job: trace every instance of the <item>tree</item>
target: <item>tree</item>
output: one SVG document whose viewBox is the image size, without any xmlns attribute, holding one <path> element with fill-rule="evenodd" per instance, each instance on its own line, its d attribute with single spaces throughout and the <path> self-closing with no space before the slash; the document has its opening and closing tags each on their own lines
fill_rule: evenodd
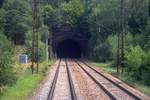
<svg viewBox="0 0 150 100">
<path fill-rule="evenodd" d="M 148 0 L 131 0 L 129 4 L 131 5 L 129 5 L 130 11 L 130 17 L 128 21 L 129 29 L 130 32 L 134 34 L 140 34 L 144 29 L 145 31 L 146 24 L 147 26 L 148 11 Z"/>
<path fill-rule="evenodd" d="M 25 42 L 25 34 L 27 30 L 26 21 L 25 16 L 26 18 L 26 12 L 27 8 L 25 7 L 24 2 L 23 2 L 19 0 L 14 0 L 16 1 L 13 1 L 7 4 L 9 5 L 5 8 L 4 19 L 4 33 L 6 34 L 7 38 L 12 39 L 10 40 L 14 41 L 15 44 L 24 44 Z"/>
<path fill-rule="evenodd" d="M 12 58 L 11 58 L 13 54 L 14 51 L 11 43 L 10 43 L 2 32 L 0 32 L 0 56 L 1 54 L 0 59 L 0 86 L 14 83 L 15 81 L 15 75 L 13 71 L 12 62 Z"/>
<path fill-rule="evenodd" d="M 0 9 L 2 7 L 4 0 L 0 0 Z"/>
<path fill-rule="evenodd" d="M 74 26 L 77 24 L 79 18 L 83 15 L 84 11 L 84 9 L 82 3 L 81 4 L 80 0 L 72 0 L 67 3 L 67 2 L 62 3 L 60 7 L 61 9 L 62 17 L 64 25 L 71 26 L 73 27 Z"/>
</svg>

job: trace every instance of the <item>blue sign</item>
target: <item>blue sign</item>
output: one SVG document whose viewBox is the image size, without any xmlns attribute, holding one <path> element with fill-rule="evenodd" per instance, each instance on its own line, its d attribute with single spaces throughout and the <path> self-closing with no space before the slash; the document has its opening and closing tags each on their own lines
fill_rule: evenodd
<svg viewBox="0 0 150 100">
<path fill-rule="evenodd" d="M 20 55 L 19 58 L 19 62 L 22 64 L 27 64 L 28 62 L 28 56 L 26 55 Z"/>
</svg>

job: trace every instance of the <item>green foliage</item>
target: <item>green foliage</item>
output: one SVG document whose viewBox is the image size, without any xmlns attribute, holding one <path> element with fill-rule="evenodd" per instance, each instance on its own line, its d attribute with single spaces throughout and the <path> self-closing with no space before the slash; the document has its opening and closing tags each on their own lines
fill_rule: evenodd
<svg viewBox="0 0 150 100">
<path fill-rule="evenodd" d="M 45 41 L 46 35 L 48 38 L 49 33 L 48 28 L 46 26 L 42 26 L 40 29 L 38 35 L 39 33 L 39 38 L 38 43 L 39 41 L 39 47 L 38 52 L 39 50 L 38 54 L 39 52 L 39 60 L 40 62 L 45 60 L 46 56 L 45 49 Z M 27 39 L 26 40 L 25 45 L 26 49 L 26 53 L 29 57 L 31 61 L 32 55 L 32 31 L 28 31 L 26 34 Z"/>
<path fill-rule="evenodd" d="M 27 9 L 23 1 L 18 0 L 14 0 L 16 1 L 8 2 L 7 6 L 4 7 L 5 11 L 4 16 L 4 32 L 8 38 L 12 40 L 12 42 L 13 40 L 15 44 L 24 44 L 26 36 L 25 38 L 25 36 L 26 30 L 27 32 L 26 19 L 25 21 L 26 11 Z"/>
<path fill-rule="evenodd" d="M 56 24 L 60 21 L 60 17 L 58 16 L 57 15 L 57 11 L 50 5 L 45 5 L 47 6 L 43 6 L 41 12 L 42 17 L 43 15 L 44 20 L 44 24 L 48 26 L 49 26 L 50 30 L 53 26 L 58 25 Z"/>
<path fill-rule="evenodd" d="M 4 0 L 0 0 L 0 9 L 2 7 Z"/>
<path fill-rule="evenodd" d="M 135 34 L 139 34 L 140 33 L 144 30 L 145 30 L 146 24 L 147 26 L 148 11 L 148 1 L 146 0 L 137 0 L 139 1 L 135 0 L 131 0 L 128 5 L 130 8 L 130 16 L 128 20 L 129 29 L 131 33 Z"/>
<path fill-rule="evenodd" d="M 94 57 L 96 61 L 105 62 L 109 60 L 110 53 L 109 49 L 109 45 L 106 43 L 102 43 L 98 45 L 94 48 L 95 56 L 96 57 Z"/>
<path fill-rule="evenodd" d="M 117 35 L 110 35 L 107 40 L 110 46 L 109 48 L 111 52 L 111 60 L 114 60 L 115 63 L 116 61 L 117 55 L 116 57 L 117 53 L 117 50 L 116 49 L 118 45 L 117 44 Z"/>
<path fill-rule="evenodd" d="M 44 43 L 40 42 L 39 43 L 39 59 L 40 61 L 44 61 L 46 58 L 45 45 Z"/>
<path fill-rule="evenodd" d="M 109 43 L 109 48 L 107 49 L 109 49 L 111 53 L 110 54 L 110 60 L 114 61 L 113 62 L 113 65 L 116 66 L 117 60 L 117 54 L 118 42 L 118 38 L 117 34 L 111 34 L 113 35 L 109 35 L 107 39 L 108 45 Z M 133 46 L 133 37 L 131 33 L 127 33 L 125 36 L 125 49 L 128 49 L 132 44 Z"/>
<path fill-rule="evenodd" d="M 78 19 L 83 15 L 84 11 L 83 5 L 82 4 L 80 0 L 72 0 L 67 3 L 67 2 L 62 3 L 60 7 L 61 8 L 61 12 L 63 16 L 62 18 L 63 18 L 64 25 L 65 24 L 73 26 L 77 23 Z"/>
<path fill-rule="evenodd" d="M 146 44 L 145 45 L 145 49 L 148 49 L 146 48 L 150 49 L 150 16 L 147 21 L 147 25 L 145 31 L 144 30 L 145 35 L 146 39 L 145 37 Z"/>
<path fill-rule="evenodd" d="M 43 26 L 42 28 L 41 26 L 40 33 L 40 40 L 44 43 L 46 43 L 46 38 L 47 40 L 49 36 L 50 39 L 52 36 L 52 34 L 49 30 L 47 26 Z"/>
<path fill-rule="evenodd" d="M 60 27 L 58 28 L 67 26 L 71 27 L 74 27 L 77 23 L 79 18 L 83 15 L 84 11 L 84 9 L 82 3 L 81 4 L 80 0 L 73 0 L 66 2 L 62 2 L 59 7 L 56 8 L 49 4 L 50 5 L 44 5 L 46 6 L 42 7 L 43 11 L 42 9 L 42 16 L 43 14 L 45 24 L 49 26 L 50 30 L 51 29 L 55 28 L 54 29 L 58 27 Z"/>
<path fill-rule="evenodd" d="M 91 36 L 89 44 L 89 48 L 91 52 L 90 53 L 90 58 L 92 58 L 92 60 L 97 61 L 105 62 L 108 61 L 110 56 L 109 45 L 107 42 L 102 41 L 100 35 L 96 36 L 98 35 L 94 35 L 92 36 Z"/>
<path fill-rule="evenodd" d="M 118 22 L 119 24 L 120 16 L 120 1 L 116 0 L 105 0 L 97 1 L 99 0 L 93 1 L 89 0 L 86 2 L 85 0 L 85 6 L 89 6 L 86 8 L 86 12 L 87 11 L 85 15 L 86 15 L 85 19 L 88 20 L 85 22 L 88 22 L 88 27 L 86 32 L 90 32 L 92 40 L 91 38 L 90 42 L 95 41 L 93 37 L 99 37 L 99 33 L 100 35 L 101 40 L 105 41 L 108 37 L 111 37 L 111 34 L 114 33 L 120 33 L 120 28 Z M 125 6 L 125 14 L 124 18 L 127 23 L 126 24 L 129 30 L 128 30 L 130 34 L 130 39 L 129 41 L 127 36 L 126 38 L 125 41 L 127 40 L 126 44 L 128 45 L 126 48 L 130 45 L 139 45 L 143 48 L 146 49 L 149 45 L 150 43 L 146 41 L 149 41 L 148 35 L 150 31 L 149 30 L 149 21 L 147 6 L 147 0 L 138 0 L 140 1 L 134 0 L 125 0 L 123 6 L 124 8 Z M 112 46 L 111 46 L 110 50 L 112 51 L 112 54 L 116 56 L 115 51 L 116 53 L 116 48 L 115 48 L 117 43 L 117 39 L 113 39 L 115 40 L 111 40 L 112 42 L 111 44 L 109 40 L 110 45 L 114 45 L 113 46 L 113 52 L 112 50 Z M 101 43 L 101 42 L 97 43 L 92 45 L 102 44 Z M 113 59 L 115 58 L 113 57 L 112 57 Z M 126 35 L 129 36 L 128 34 Z M 139 35 L 134 35 L 137 34 Z"/>
<path fill-rule="evenodd" d="M 2 32 L 3 28 L 3 23 L 4 19 L 3 21 L 4 15 L 5 10 L 4 9 L 0 9 L 0 29 Z"/>
<path fill-rule="evenodd" d="M 39 50 L 38 54 L 39 60 L 40 62 L 45 60 L 46 56 L 45 49 L 45 44 L 43 42 L 39 41 L 39 45 L 38 52 Z M 31 61 L 32 55 L 32 41 L 27 41 L 25 45 L 26 45 L 26 53 L 29 57 Z"/>
<path fill-rule="evenodd" d="M 143 79 L 145 83 L 149 85 L 150 85 L 150 79 L 149 81 L 150 77 L 150 72 L 149 74 L 150 70 L 150 51 L 148 51 L 143 59 L 142 70 L 142 77 L 141 75 L 142 81 Z"/>
<path fill-rule="evenodd" d="M 133 35 L 129 32 L 125 35 L 125 44 L 127 50 L 131 45 L 134 45 L 134 39 Z"/>
<path fill-rule="evenodd" d="M 12 85 L 14 86 L 9 87 L 4 91 L 2 96 L 0 96 L 0 99 L 3 100 L 21 100 L 19 99 L 24 100 L 26 100 L 29 95 L 36 87 L 39 83 L 42 78 L 42 77 L 41 73 L 40 75 L 28 75 L 21 77 L 17 80 L 16 84 Z"/>
<path fill-rule="evenodd" d="M 138 72 L 136 71 L 139 70 L 142 64 L 142 60 L 144 59 L 141 59 L 145 56 L 145 52 L 142 50 L 140 46 L 135 46 L 137 47 L 131 47 L 129 52 L 126 53 L 126 57 L 128 62 L 128 64 L 130 68 L 128 68 L 132 71 Z"/>
<path fill-rule="evenodd" d="M 130 72 L 130 75 L 134 77 L 135 79 L 140 80 L 145 82 L 143 83 L 150 85 L 149 83 L 150 81 L 149 82 L 150 74 L 150 69 L 149 64 L 150 66 L 149 60 L 150 56 L 150 52 L 147 52 L 143 51 L 141 47 L 139 46 L 134 46 L 136 47 L 131 47 L 129 51 L 126 52 L 126 57 L 128 66 L 127 70 L 128 68 L 128 72 Z"/>
<path fill-rule="evenodd" d="M 142 41 L 146 39 L 145 35 L 143 34 L 138 34 L 134 36 L 132 41 L 133 45 L 140 45 L 141 47 L 145 47 L 144 46 L 146 43 L 146 41 Z"/>
<path fill-rule="evenodd" d="M 0 100 L 26 100 L 30 98 L 28 97 L 32 95 L 30 94 L 35 91 L 35 89 L 39 84 L 46 74 L 48 67 L 48 65 L 52 65 L 54 63 L 51 59 L 51 61 L 45 61 L 41 63 L 39 63 L 39 73 L 37 74 L 31 74 L 30 68 L 20 72 L 20 70 L 23 68 L 18 67 L 21 69 L 16 71 L 19 73 L 21 73 L 21 76 L 20 74 L 17 80 L 15 85 L 14 83 L 12 86 L 10 86 L 6 87 L 4 91 L 2 91 L 2 95 L 0 95 Z"/>
<path fill-rule="evenodd" d="M 15 77 L 12 66 L 12 61 L 13 49 L 12 45 L 0 31 L 0 86 L 14 83 L 15 81 Z"/>
</svg>

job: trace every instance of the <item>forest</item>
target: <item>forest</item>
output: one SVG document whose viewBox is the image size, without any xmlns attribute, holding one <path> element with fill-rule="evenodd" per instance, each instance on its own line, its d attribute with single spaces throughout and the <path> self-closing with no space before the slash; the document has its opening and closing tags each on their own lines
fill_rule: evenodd
<svg viewBox="0 0 150 100">
<path fill-rule="evenodd" d="M 150 86 L 150 0 L 39 0 L 39 9 L 38 13 L 39 23 L 38 30 L 39 28 L 39 39 L 38 37 L 39 45 L 39 54 L 40 62 L 44 61 L 46 56 L 45 51 L 45 36 L 54 34 L 57 29 L 64 28 L 65 25 L 69 28 L 78 28 L 82 33 L 88 37 L 88 46 L 86 58 L 90 61 L 104 63 L 111 63 L 111 66 L 115 68 L 119 66 L 120 69 L 123 68 L 124 73 L 127 73 L 128 77 L 140 82 L 148 87 Z M 16 83 L 18 78 L 16 70 L 14 66 L 16 61 L 16 46 L 20 46 L 24 49 L 22 53 L 28 54 L 31 60 L 32 38 L 32 29 L 33 25 L 32 10 L 32 0 L 0 0 L 0 96 L 4 86 L 9 86 Z M 123 42 L 124 48 L 123 57 L 118 66 L 118 50 L 117 52 L 118 44 L 118 37 L 119 35 L 123 37 Z"/>
</svg>

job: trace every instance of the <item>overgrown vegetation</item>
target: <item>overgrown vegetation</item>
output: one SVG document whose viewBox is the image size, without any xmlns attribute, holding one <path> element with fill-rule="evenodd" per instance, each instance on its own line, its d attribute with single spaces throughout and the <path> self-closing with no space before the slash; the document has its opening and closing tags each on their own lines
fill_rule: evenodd
<svg viewBox="0 0 150 100">
<path fill-rule="evenodd" d="M 136 46 L 134 47 L 130 47 L 129 51 L 127 51 L 126 55 L 128 67 L 127 65 L 127 71 L 129 72 L 129 76 L 130 74 L 132 78 L 133 76 L 136 80 L 143 81 L 143 83 L 148 84 L 146 85 L 150 85 L 150 79 L 149 81 L 150 76 L 149 71 L 150 73 L 150 67 L 149 69 L 150 64 L 150 60 L 149 62 L 150 57 L 150 53 L 149 51 L 147 52 L 143 50 L 142 49 L 140 46 Z"/>
<path fill-rule="evenodd" d="M 30 97 L 28 96 L 31 96 L 32 92 L 35 91 L 36 88 L 39 84 L 45 75 L 46 70 L 47 72 L 48 66 L 46 65 L 49 65 L 53 64 L 53 61 L 48 61 L 50 62 L 43 61 L 45 62 L 40 63 L 39 70 L 39 74 L 36 74 L 32 75 L 31 72 L 30 68 L 24 70 L 23 67 L 22 68 L 19 64 L 18 67 L 16 73 L 17 71 L 18 78 L 16 82 L 17 83 L 13 85 L 3 89 L 2 96 L 0 96 L 0 100 L 26 100 Z M 25 71 L 22 71 L 23 70 Z"/>
<path fill-rule="evenodd" d="M 19 60 L 18 62 L 19 55 L 23 54 L 27 54 L 29 57 L 29 63 L 31 59 L 32 39 L 32 19 L 33 21 L 32 15 L 32 11 L 31 4 L 32 3 L 27 0 L 0 0 L 0 95 L 4 93 L 8 93 L 11 99 L 12 95 L 19 95 L 11 92 L 15 91 L 21 94 L 20 95 L 21 96 L 28 95 L 35 86 L 34 85 L 38 83 L 42 76 L 41 72 L 40 71 L 40 75 L 31 76 L 31 70 L 30 73 L 23 72 L 28 69 L 21 67 L 23 66 L 18 65 Z M 40 62 L 44 61 L 46 57 L 44 56 L 46 55 L 45 50 L 45 45 L 42 39 L 43 32 L 48 35 L 47 30 L 44 25 L 41 23 L 40 27 L 39 38 L 39 58 Z M 30 85 L 29 85 L 25 82 L 29 82 L 32 84 Z M 21 74 L 30 74 L 25 76 Z M 5 99 L 5 98 L 2 100 L 11 100 L 9 99 Z M 23 88 L 27 89 L 23 91 L 22 90 Z M 6 89 L 9 87 L 10 91 Z M 16 88 L 20 88 L 20 90 L 16 91 L 18 89 Z M 23 87 L 21 89 L 21 86 L 25 86 Z M 44 28 L 44 30 L 44 31 L 41 30 Z M 41 71 L 44 71 L 45 67 L 44 69 Z M 37 78 L 33 79 L 37 76 Z M 33 81 L 30 80 L 34 79 L 33 80 Z M 20 46 L 19 48 L 17 47 Z M 6 90 L 7 92 L 4 91 Z"/>
<path fill-rule="evenodd" d="M 11 45 L 10 41 L 8 41 L 6 37 L 0 32 L 0 87 L 4 85 L 9 84 L 9 85 L 15 82 L 15 72 L 14 74 L 13 69 L 11 63 L 12 65 L 12 59 L 11 57 L 13 56 L 13 52 L 14 52 L 12 44 Z"/>
</svg>

